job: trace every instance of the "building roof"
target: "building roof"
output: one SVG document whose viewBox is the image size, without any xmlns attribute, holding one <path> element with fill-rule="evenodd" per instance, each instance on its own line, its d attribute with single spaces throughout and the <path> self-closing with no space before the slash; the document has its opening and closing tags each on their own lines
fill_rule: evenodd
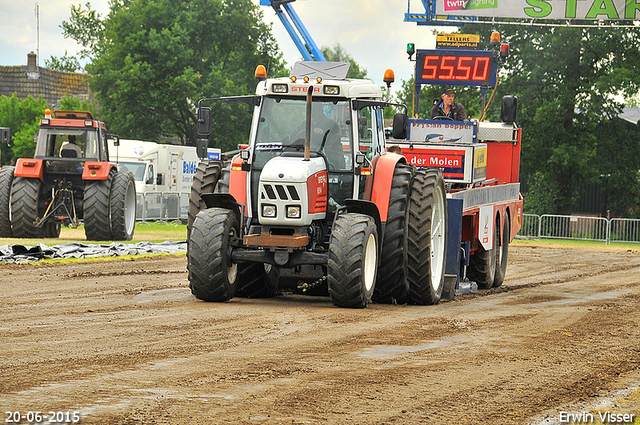
<svg viewBox="0 0 640 425">
<path fill-rule="evenodd" d="M 0 95 L 11 97 L 14 92 L 19 99 L 25 99 L 30 95 L 36 99 L 41 95 L 50 107 L 59 107 L 61 99 L 68 95 L 82 99 L 93 99 L 89 86 L 89 75 L 87 74 L 59 71 L 37 66 L 35 62 L 35 55 L 32 51 L 28 56 L 28 64 L 19 66 L 0 66 Z"/>
</svg>

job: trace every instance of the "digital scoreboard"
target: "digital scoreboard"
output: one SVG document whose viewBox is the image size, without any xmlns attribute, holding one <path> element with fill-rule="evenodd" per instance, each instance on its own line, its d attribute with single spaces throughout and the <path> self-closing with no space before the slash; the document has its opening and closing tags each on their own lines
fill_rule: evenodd
<svg viewBox="0 0 640 425">
<path fill-rule="evenodd" d="M 417 50 L 416 61 L 416 70 L 415 80 L 416 84 L 455 85 L 494 86 L 496 82 L 497 68 L 497 61 L 493 51 L 454 50 Z"/>
</svg>

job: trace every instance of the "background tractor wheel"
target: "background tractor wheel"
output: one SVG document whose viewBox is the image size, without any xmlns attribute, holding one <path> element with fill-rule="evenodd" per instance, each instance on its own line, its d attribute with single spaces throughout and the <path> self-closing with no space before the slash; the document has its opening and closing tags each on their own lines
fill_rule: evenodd
<svg viewBox="0 0 640 425">
<path fill-rule="evenodd" d="M 13 182 L 11 193 L 11 225 L 13 237 L 20 238 L 36 238 L 41 237 L 44 233 L 43 229 L 35 226 L 36 219 L 39 217 L 38 210 L 41 182 L 38 178 L 30 178 L 16 177 Z"/>
<path fill-rule="evenodd" d="M 0 237 L 11 237 L 12 235 L 10 216 L 10 206 L 12 185 L 14 178 L 14 171 L 15 167 L 11 166 L 3 166 L 0 170 Z"/>
<path fill-rule="evenodd" d="M 328 270 L 327 278 L 329 295 L 333 303 L 338 307 L 365 308 L 370 302 L 374 291 L 378 261 L 378 238 L 376 226 L 372 218 L 362 214 L 347 213 L 338 216 L 333 225 L 329 249 Z"/>
<path fill-rule="evenodd" d="M 115 173 L 111 172 L 107 180 L 99 180 L 87 182 L 85 186 L 83 204 L 83 218 L 86 236 L 87 240 L 102 241 L 111 240 L 110 215 L 110 195 L 113 178 Z"/>
<path fill-rule="evenodd" d="M 129 171 L 118 171 L 113 180 L 110 196 L 110 213 L 111 235 L 112 240 L 118 241 L 123 240 L 128 241 L 132 239 L 135 228 L 136 200 L 135 180 L 133 174 Z"/>
<path fill-rule="evenodd" d="M 508 258 L 508 251 L 510 235 L 510 223 L 508 215 L 505 215 L 502 236 L 498 231 L 496 237 L 496 241 L 500 240 L 501 244 L 499 248 L 497 248 L 496 255 L 496 270 L 493 285 L 493 287 L 500 287 L 504 280 L 506 273 Z M 499 230 L 498 225 L 495 229 Z"/>
<path fill-rule="evenodd" d="M 411 187 L 411 194 L 409 206 L 407 244 L 407 264 L 410 302 L 414 304 L 425 305 L 437 304 L 440 300 L 444 283 L 445 265 L 447 246 L 447 213 L 444 180 L 442 173 L 439 169 L 417 169 Z"/>
<path fill-rule="evenodd" d="M 47 238 L 59 238 L 61 230 L 61 222 L 57 220 L 52 220 L 54 221 L 49 221 L 44 224 L 42 230 L 40 230 L 44 232 L 44 237 Z"/>
<path fill-rule="evenodd" d="M 188 265 L 190 287 L 193 295 L 198 299 L 211 302 L 220 302 L 229 300 L 234 296 L 238 271 L 238 265 L 231 262 L 230 255 L 231 242 L 239 235 L 236 217 L 232 211 L 218 208 L 209 208 L 198 213 L 193 223 L 191 235 L 189 240 Z"/>
<path fill-rule="evenodd" d="M 496 270 L 499 231 L 498 233 L 498 225 L 497 221 L 494 225 L 494 241 L 493 248 L 489 250 L 486 250 L 482 247 L 470 257 L 467 272 L 467 277 L 471 280 L 476 282 L 479 289 L 489 289 L 494 285 Z"/>
<path fill-rule="evenodd" d="M 385 229 L 378 275 L 373 297 L 374 302 L 385 303 L 396 303 L 403 304 L 408 301 L 409 291 L 406 268 L 407 260 L 407 227 L 408 207 L 411 184 L 414 168 L 398 162 L 394 171 L 390 195 L 387 221 Z"/>
<path fill-rule="evenodd" d="M 198 213 L 207 207 L 202 200 L 200 195 L 214 192 L 220 178 L 221 168 L 221 162 L 216 160 L 202 160 L 198 165 L 194 176 L 190 194 L 187 227 L 187 240 L 189 239 L 192 226 L 195 219 Z"/>
<path fill-rule="evenodd" d="M 280 268 L 264 263 L 247 262 L 238 266 L 239 270 L 235 295 L 239 297 L 252 298 L 269 298 L 275 296 L 278 290 L 280 272 Z"/>
</svg>

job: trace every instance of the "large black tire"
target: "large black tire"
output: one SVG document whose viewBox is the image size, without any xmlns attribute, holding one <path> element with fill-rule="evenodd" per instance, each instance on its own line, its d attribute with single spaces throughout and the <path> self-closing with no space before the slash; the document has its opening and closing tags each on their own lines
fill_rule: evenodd
<svg viewBox="0 0 640 425">
<path fill-rule="evenodd" d="M 206 206 L 201 198 L 201 194 L 214 193 L 220 176 L 222 165 L 221 161 L 215 160 L 202 160 L 198 165 L 192 183 L 189 204 L 187 228 L 187 239 L 189 239 L 192 226 L 195 219 L 198 213 L 206 208 Z"/>
<path fill-rule="evenodd" d="M 329 250 L 327 281 L 329 295 L 334 305 L 339 307 L 356 308 L 365 308 L 371 301 L 375 285 L 378 262 L 378 237 L 377 230 L 374 220 L 369 216 L 361 214 L 347 213 L 338 216 L 333 225 Z"/>
<path fill-rule="evenodd" d="M 61 222 L 58 220 L 48 220 L 43 226 L 42 230 L 45 238 L 59 238 L 61 230 Z"/>
<path fill-rule="evenodd" d="M 494 241 L 493 248 L 489 250 L 485 250 L 482 246 L 470 257 L 467 272 L 467 276 L 471 281 L 475 281 L 479 289 L 490 289 L 494 284 L 496 271 L 499 230 L 497 221 L 494 225 Z"/>
<path fill-rule="evenodd" d="M 83 204 L 83 218 L 86 236 L 87 240 L 102 241 L 111 240 L 110 213 L 110 194 L 114 173 L 110 172 L 108 180 L 87 181 L 85 185 Z"/>
<path fill-rule="evenodd" d="M 128 241 L 132 239 L 135 229 L 136 197 L 135 180 L 133 174 L 129 171 L 121 171 L 117 172 L 113 180 L 110 195 L 110 220 L 111 236 L 112 240 L 120 241 L 121 240 Z"/>
<path fill-rule="evenodd" d="M 235 296 L 249 298 L 269 298 L 275 296 L 278 290 L 280 272 L 280 268 L 264 263 L 247 262 L 238 265 L 239 271 L 238 270 L 237 286 Z"/>
<path fill-rule="evenodd" d="M 508 260 L 508 253 L 510 234 L 510 221 L 508 215 L 505 215 L 504 220 L 504 227 L 501 235 L 498 231 L 496 242 L 500 239 L 500 246 L 496 252 L 496 270 L 493 285 L 493 287 L 500 287 L 502 284 L 506 275 L 507 264 Z M 496 230 L 499 231 L 499 226 L 496 226 Z"/>
<path fill-rule="evenodd" d="M 10 210 L 11 212 L 10 206 L 12 185 L 14 178 L 14 171 L 15 167 L 11 166 L 5 166 L 0 169 L 0 237 L 12 237 L 13 235 L 11 227 Z"/>
<path fill-rule="evenodd" d="M 215 191 L 218 193 L 230 193 L 229 185 L 230 179 L 231 165 L 231 161 L 225 161 L 222 165 L 220 176 L 217 187 Z"/>
<path fill-rule="evenodd" d="M 35 178 L 16 177 L 13 182 L 11 193 L 11 225 L 13 237 L 20 238 L 38 238 L 44 235 L 43 229 L 35 225 L 36 220 L 39 216 L 38 211 L 38 206 L 40 194 L 41 182 L 39 179 Z"/>
<path fill-rule="evenodd" d="M 438 169 L 417 169 L 412 182 L 408 221 L 407 264 L 410 302 L 419 305 L 430 305 L 437 304 L 440 300 L 444 284 L 447 244 L 447 208 L 445 187 L 442 172 Z"/>
<path fill-rule="evenodd" d="M 189 246 L 188 255 L 188 267 L 191 292 L 198 299 L 210 302 L 220 302 L 230 300 L 235 294 L 238 271 L 238 265 L 231 262 L 230 255 L 231 242 L 239 235 L 236 217 L 232 211 L 218 208 L 209 208 L 198 213 L 193 223 L 191 235 L 188 241 Z"/>
<path fill-rule="evenodd" d="M 385 229 L 378 275 L 373 296 L 374 301 L 380 303 L 396 303 L 403 304 L 408 301 L 409 291 L 406 268 L 407 260 L 407 230 L 408 206 L 411 189 L 411 181 L 414 171 L 414 167 L 398 163 L 394 171 L 390 195 L 387 220 Z"/>
</svg>

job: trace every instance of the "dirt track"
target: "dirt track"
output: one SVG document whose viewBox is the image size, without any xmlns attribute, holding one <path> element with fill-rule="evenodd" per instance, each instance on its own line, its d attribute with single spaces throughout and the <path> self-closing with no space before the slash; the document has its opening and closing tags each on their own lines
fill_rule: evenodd
<svg viewBox="0 0 640 425">
<path fill-rule="evenodd" d="M 321 424 L 463 424 L 524 424 L 546 411 L 550 415 L 570 403 L 585 402 L 640 381 L 640 252 L 633 251 L 530 247 L 516 244 L 511 247 L 509 268 L 503 289 L 463 296 L 431 307 L 374 305 L 364 310 L 335 309 L 327 298 L 287 294 L 269 300 L 235 299 L 223 304 L 207 304 L 192 297 L 188 288 L 185 256 L 175 256 L 67 265 L 31 266 L 0 265 L 1 298 L 0 347 L 0 405 L 6 423 L 7 411 L 80 412 L 83 424 Z"/>
</svg>

